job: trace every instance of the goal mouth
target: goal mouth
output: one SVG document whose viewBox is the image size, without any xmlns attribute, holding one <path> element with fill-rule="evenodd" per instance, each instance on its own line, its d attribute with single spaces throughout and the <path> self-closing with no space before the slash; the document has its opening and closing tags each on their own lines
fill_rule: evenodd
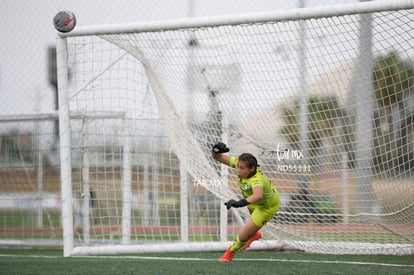
<svg viewBox="0 0 414 275">
<path fill-rule="evenodd" d="M 265 239 L 254 244 L 251 249 L 287 249 L 323 253 L 413 254 L 413 160 L 414 156 L 412 114 L 406 103 L 413 100 L 414 71 L 412 66 L 413 4 L 409 1 L 384 2 L 377 1 L 354 4 L 253 14 L 246 16 L 203 18 L 111 26 L 78 27 L 72 32 L 58 36 L 60 151 L 64 256 L 172 251 L 223 250 L 249 216 L 247 209 L 226 211 L 223 201 L 241 197 L 235 171 L 218 164 L 211 156 L 211 146 L 220 140 L 230 146 L 232 156 L 250 152 L 256 156 L 262 169 L 279 191 L 281 202 L 278 214 L 262 228 Z"/>
</svg>

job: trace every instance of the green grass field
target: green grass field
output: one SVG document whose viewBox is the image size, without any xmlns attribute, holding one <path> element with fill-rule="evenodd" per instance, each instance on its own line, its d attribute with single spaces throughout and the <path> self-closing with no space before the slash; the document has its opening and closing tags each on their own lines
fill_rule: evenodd
<svg viewBox="0 0 414 275">
<path fill-rule="evenodd" d="M 0 274 L 101 274 L 154 274 L 158 275 L 167 274 L 293 274 L 375 274 L 379 275 L 390 274 L 414 274 L 414 256 L 355 255 L 331 255 L 273 252 L 254 252 L 250 251 L 239 252 L 231 263 L 223 263 L 217 262 L 222 253 L 214 252 L 190 253 L 146 254 L 102 256 L 74 257 L 65 258 L 61 249 L 9 249 L 1 248 L 0 253 Z"/>
</svg>

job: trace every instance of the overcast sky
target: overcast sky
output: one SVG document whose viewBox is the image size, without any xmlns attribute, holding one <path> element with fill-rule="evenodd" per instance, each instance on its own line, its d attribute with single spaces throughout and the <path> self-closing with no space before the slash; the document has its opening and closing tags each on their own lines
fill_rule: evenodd
<svg viewBox="0 0 414 275">
<path fill-rule="evenodd" d="M 56 33 L 52 24 L 53 17 L 59 10 L 71 10 L 77 15 L 78 25 L 91 25 L 167 19 L 187 17 L 191 14 L 195 16 L 205 16 L 264 11 L 297 7 L 301 4 L 309 6 L 355 2 L 355 0 L 316 0 L 312 1 L 251 0 L 98 0 L 74 0 L 70 1 L 54 0 L 3 0 L 0 12 L 0 115 L 42 112 L 49 112 L 54 110 L 54 93 L 48 82 L 47 69 L 47 48 L 55 44 Z"/>
</svg>

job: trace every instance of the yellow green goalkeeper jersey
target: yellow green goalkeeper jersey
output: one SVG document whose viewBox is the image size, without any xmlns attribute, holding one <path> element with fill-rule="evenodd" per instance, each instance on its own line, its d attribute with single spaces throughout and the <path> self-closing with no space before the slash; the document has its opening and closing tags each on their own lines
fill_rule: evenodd
<svg viewBox="0 0 414 275">
<path fill-rule="evenodd" d="M 273 185 L 268 177 L 264 175 L 259 166 L 258 166 L 255 174 L 247 179 L 238 178 L 238 185 L 241 191 L 244 198 L 251 196 L 253 192 L 253 188 L 257 186 L 263 186 L 263 198 L 259 202 L 249 205 L 249 207 L 273 207 L 279 204 L 279 195 L 276 189 Z M 230 166 L 233 168 L 238 169 L 238 158 L 233 155 L 230 159 Z"/>
</svg>

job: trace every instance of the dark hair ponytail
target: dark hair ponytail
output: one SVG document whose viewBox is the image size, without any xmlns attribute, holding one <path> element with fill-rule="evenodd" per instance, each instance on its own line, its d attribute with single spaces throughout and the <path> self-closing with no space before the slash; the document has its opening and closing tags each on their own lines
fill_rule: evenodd
<svg viewBox="0 0 414 275">
<path fill-rule="evenodd" d="M 238 158 L 238 159 L 247 163 L 248 168 L 253 168 L 251 167 L 257 168 L 258 165 L 256 157 L 249 153 L 242 153 Z"/>
</svg>

